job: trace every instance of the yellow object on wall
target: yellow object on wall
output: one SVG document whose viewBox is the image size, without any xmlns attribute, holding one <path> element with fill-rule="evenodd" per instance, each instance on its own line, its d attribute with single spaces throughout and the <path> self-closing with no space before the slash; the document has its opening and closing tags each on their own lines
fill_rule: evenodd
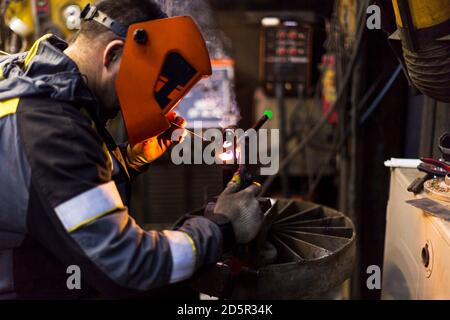
<svg viewBox="0 0 450 320">
<path fill-rule="evenodd" d="M 81 10 L 89 3 L 94 1 L 84 0 L 49 0 L 51 5 L 51 9 L 50 7 L 52 21 L 57 25 L 60 30 L 62 30 L 66 38 L 70 37 L 76 30 L 71 30 L 67 28 L 66 22 L 64 16 L 64 11 L 67 7 L 71 5 L 75 5 L 79 6 Z"/>
<path fill-rule="evenodd" d="M 416 29 L 422 29 L 432 27 L 442 23 L 450 19 L 450 0 L 408 0 L 410 10 L 413 23 Z M 399 9 L 398 4 L 398 0 L 392 0 L 393 5 L 397 24 L 399 27 L 403 27 L 403 23 L 401 18 Z"/>
<path fill-rule="evenodd" d="M 5 15 L 6 22 L 15 33 L 24 38 L 35 37 L 35 22 L 33 6 L 33 0 L 12 0 Z M 70 37 L 75 31 L 73 28 L 69 28 L 66 15 L 68 14 L 67 8 L 71 6 L 78 6 L 81 10 L 88 3 L 91 1 L 87 0 L 47 0 L 49 7 L 50 17 L 52 24 L 58 28 L 63 36 L 66 38 Z"/>
<path fill-rule="evenodd" d="M 354 41 L 357 28 L 357 0 L 339 0 L 338 8 L 337 12 L 339 21 L 339 28 L 340 33 L 344 36 L 344 45 L 346 49 L 352 48 Z"/>
<path fill-rule="evenodd" d="M 33 33 L 33 16 L 32 12 L 31 1 L 12 1 L 9 6 L 6 12 L 5 17 L 7 23 L 11 29 L 22 37 L 28 36 Z"/>
</svg>

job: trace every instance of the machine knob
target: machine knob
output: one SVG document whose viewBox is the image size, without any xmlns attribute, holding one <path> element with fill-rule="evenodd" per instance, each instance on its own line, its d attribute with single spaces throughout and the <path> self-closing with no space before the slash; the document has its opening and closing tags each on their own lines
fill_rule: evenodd
<svg viewBox="0 0 450 320">
<path fill-rule="evenodd" d="M 282 56 L 286 55 L 287 50 L 285 50 L 287 49 L 283 47 L 279 47 L 278 49 L 277 47 L 276 53 L 278 56 Z"/>
</svg>

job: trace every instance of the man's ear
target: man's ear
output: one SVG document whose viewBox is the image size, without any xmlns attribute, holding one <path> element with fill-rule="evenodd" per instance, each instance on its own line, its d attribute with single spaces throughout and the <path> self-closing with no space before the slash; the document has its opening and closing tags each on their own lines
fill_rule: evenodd
<svg viewBox="0 0 450 320">
<path fill-rule="evenodd" d="M 103 55 L 103 65 L 106 69 L 110 67 L 112 63 L 116 62 L 121 56 L 123 51 L 124 45 L 124 41 L 122 40 L 114 40 L 110 42 L 109 42 L 104 50 Z"/>
</svg>

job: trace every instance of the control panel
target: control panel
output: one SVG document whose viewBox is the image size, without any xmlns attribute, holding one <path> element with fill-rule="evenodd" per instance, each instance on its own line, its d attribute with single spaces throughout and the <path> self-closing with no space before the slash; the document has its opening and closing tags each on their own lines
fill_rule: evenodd
<svg viewBox="0 0 450 320">
<path fill-rule="evenodd" d="M 262 25 L 260 48 L 260 77 L 265 89 L 266 93 L 270 95 L 274 93 L 275 85 L 280 83 L 284 84 L 285 94 L 296 94 L 298 85 L 302 85 L 305 89 L 310 87 L 311 83 L 312 61 L 312 28 L 309 24 L 304 24 L 294 21 L 283 21 L 269 25 Z"/>
</svg>

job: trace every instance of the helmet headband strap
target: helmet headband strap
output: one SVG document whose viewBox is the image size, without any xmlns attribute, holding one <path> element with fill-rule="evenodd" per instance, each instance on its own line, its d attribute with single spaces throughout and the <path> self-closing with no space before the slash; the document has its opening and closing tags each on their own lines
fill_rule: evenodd
<svg viewBox="0 0 450 320">
<path fill-rule="evenodd" d="M 125 39 L 127 35 L 128 28 L 121 23 L 116 21 L 97 9 L 97 7 L 87 4 L 81 13 L 80 17 L 82 21 L 95 21 L 100 24 L 104 26 L 110 30 L 115 34 L 120 37 Z"/>
</svg>

